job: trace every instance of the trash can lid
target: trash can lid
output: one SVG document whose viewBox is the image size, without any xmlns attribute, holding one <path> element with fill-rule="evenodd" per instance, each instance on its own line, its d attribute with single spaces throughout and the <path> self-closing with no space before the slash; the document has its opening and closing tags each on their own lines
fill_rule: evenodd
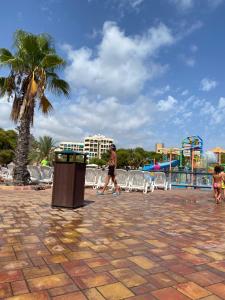
<svg viewBox="0 0 225 300">
<path fill-rule="evenodd" d="M 79 152 L 80 151 L 66 150 L 62 150 L 58 151 L 55 151 L 56 154 L 69 155 L 80 155 L 87 156 L 87 153 Z"/>
</svg>

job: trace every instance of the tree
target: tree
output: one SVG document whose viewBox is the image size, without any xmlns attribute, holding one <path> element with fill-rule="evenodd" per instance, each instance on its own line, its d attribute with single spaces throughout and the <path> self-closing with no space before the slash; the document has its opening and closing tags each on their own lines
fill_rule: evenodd
<svg viewBox="0 0 225 300">
<path fill-rule="evenodd" d="M 148 160 L 150 160 L 161 161 L 163 157 L 164 156 L 160 153 L 159 153 L 152 151 L 147 151 L 146 154 Z"/>
<path fill-rule="evenodd" d="M 106 164 L 110 158 L 110 152 L 108 149 L 106 152 L 102 153 L 101 158 L 101 159 L 105 161 Z"/>
<path fill-rule="evenodd" d="M 11 117 L 14 122 L 19 124 L 18 129 L 18 138 L 15 156 L 14 182 L 20 184 L 27 184 L 29 181 L 29 173 L 27 169 L 29 148 L 30 129 L 33 124 L 35 107 L 38 105 L 42 113 L 47 114 L 53 109 L 52 104 L 45 94 L 45 90 L 47 89 L 54 93 L 68 96 L 69 92 L 69 86 L 67 82 L 59 78 L 56 72 L 59 68 L 65 66 L 65 62 L 61 57 L 57 55 L 51 37 L 46 34 L 35 35 L 21 30 L 15 32 L 14 41 L 14 46 L 15 50 L 13 55 L 8 49 L 0 48 L 0 66 L 8 67 L 10 70 L 8 77 L 0 77 L 0 96 L 7 95 L 9 100 L 13 101 Z"/>
<path fill-rule="evenodd" d="M 17 138 L 17 133 L 13 130 L 4 130 L 0 128 L 0 164 L 7 164 L 11 162 L 13 160 L 14 156 L 14 151 L 16 146 Z"/>
<path fill-rule="evenodd" d="M 44 137 L 39 137 L 38 141 L 34 139 L 32 143 L 31 150 L 29 154 L 29 159 L 34 162 L 39 162 L 45 158 L 46 156 L 49 161 L 52 161 L 53 159 L 55 144 L 55 142 L 52 137 L 48 136 L 42 136 Z"/>
<path fill-rule="evenodd" d="M 122 168 L 128 166 L 129 164 L 129 153 L 127 149 L 118 149 L 117 152 L 117 166 L 118 168 Z"/>
<path fill-rule="evenodd" d="M 89 164 L 95 164 L 101 167 L 106 164 L 105 160 L 97 158 L 98 157 L 93 157 L 95 158 L 90 159 Z"/>
</svg>

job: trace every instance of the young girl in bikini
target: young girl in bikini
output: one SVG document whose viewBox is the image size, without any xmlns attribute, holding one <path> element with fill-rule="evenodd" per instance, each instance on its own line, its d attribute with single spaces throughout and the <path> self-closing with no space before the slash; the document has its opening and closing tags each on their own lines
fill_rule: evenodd
<svg viewBox="0 0 225 300">
<path fill-rule="evenodd" d="M 220 173 L 222 178 L 222 182 L 221 187 L 222 189 L 221 194 L 222 192 L 221 199 L 225 200 L 225 176 L 224 167 L 223 166 L 219 167 L 221 168 L 221 173 Z"/>
<path fill-rule="evenodd" d="M 217 204 L 221 203 L 221 197 L 222 183 L 222 179 L 221 170 L 220 166 L 215 166 L 214 170 L 213 179 L 213 183 L 214 195 L 216 203 Z"/>
</svg>

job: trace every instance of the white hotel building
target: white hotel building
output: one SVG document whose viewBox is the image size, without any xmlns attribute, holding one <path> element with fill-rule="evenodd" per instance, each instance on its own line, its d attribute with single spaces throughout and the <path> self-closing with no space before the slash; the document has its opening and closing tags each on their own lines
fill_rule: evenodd
<svg viewBox="0 0 225 300">
<path fill-rule="evenodd" d="M 84 147 L 84 143 L 76 142 L 61 142 L 59 146 L 60 149 L 63 150 L 69 150 L 81 152 L 83 153 Z"/>
<path fill-rule="evenodd" d="M 88 157 L 89 159 L 94 157 L 101 158 L 102 154 L 109 150 L 110 146 L 113 142 L 113 139 L 106 137 L 102 135 L 98 134 L 99 135 L 89 136 L 84 139 L 84 143 L 78 142 L 61 142 L 59 146 L 60 150 L 71 150 L 81 152 L 88 153 Z"/>
<path fill-rule="evenodd" d="M 84 143 L 84 152 L 89 153 L 89 158 L 98 157 L 96 158 L 101 158 L 102 154 L 106 152 L 110 147 L 113 142 L 113 139 L 106 137 L 102 135 L 98 134 L 99 135 L 90 136 L 85 138 Z"/>
</svg>

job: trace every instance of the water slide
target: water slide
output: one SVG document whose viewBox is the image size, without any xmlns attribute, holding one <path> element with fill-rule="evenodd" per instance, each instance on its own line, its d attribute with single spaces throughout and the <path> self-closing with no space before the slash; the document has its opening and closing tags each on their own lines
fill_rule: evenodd
<svg viewBox="0 0 225 300">
<path fill-rule="evenodd" d="M 149 164 L 151 165 L 145 165 L 142 169 L 142 171 L 154 171 L 157 167 L 156 168 L 154 164 Z M 160 170 L 162 170 L 169 169 L 170 167 L 170 163 L 169 161 L 167 162 L 159 163 L 158 165 L 160 166 Z M 179 166 L 179 160 L 172 160 L 171 162 L 171 166 L 174 167 Z"/>
</svg>

